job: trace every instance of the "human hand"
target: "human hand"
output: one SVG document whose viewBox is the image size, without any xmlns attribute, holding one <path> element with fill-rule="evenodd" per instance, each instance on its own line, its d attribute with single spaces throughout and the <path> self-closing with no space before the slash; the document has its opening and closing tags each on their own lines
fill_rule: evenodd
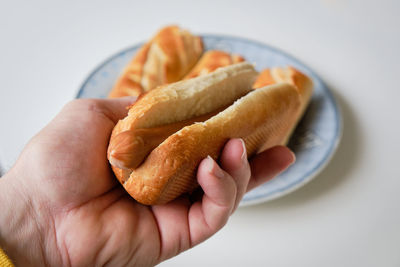
<svg viewBox="0 0 400 267">
<path fill-rule="evenodd" d="M 154 265 L 198 244 L 211 236 L 224 226 L 230 215 L 237 207 L 245 192 L 270 179 L 288 167 L 294 160 L 294 154 L 285 147 L 276 147 L 257 155 L 248 163 L 241 139 L 232 139 L 226 145 L 221 155 L 219 165 L 210 158 L 204 159 L 198 167 L 197 180 L 204 194 L 194 201 L 187 194 L 165 205 L 145 206 L 138 203 L 127 194 L 111 172 L 106 156 L 108 141 L 112 130 L 117 121 L 125 116 L 127 112 L 126 107 L 134 101 L 131 97 L 111 100 L 76 100 L 66 105 L 57 117 L 37 135 L 28 144 L 14 166 L 0 181 L 0 245 L 17 265 L 81 266 L 104 265 L 118 266 L 137 265 Z"/>
</svg>

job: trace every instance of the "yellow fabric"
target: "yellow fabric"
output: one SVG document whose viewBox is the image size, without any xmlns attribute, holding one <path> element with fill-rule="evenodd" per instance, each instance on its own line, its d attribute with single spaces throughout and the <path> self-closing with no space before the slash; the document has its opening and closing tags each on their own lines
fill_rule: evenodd
<svg viewBox="0 0 400 267">
<path fill-rule="evenodd" d="M 11 261 L 1 248 L 0 249 L 0 267 L 14 267 L 14 266 Z"/>
</svg>

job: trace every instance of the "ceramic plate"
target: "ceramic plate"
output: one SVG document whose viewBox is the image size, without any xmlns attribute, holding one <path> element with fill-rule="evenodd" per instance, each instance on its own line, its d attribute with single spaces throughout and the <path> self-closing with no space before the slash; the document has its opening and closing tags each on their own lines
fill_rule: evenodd
<svg viewBox="0 0 400 267">
<path fill-rule="evenodd" d="M 283 52 L 267 45 L 241 38 L 216 35 L 202 35 L 206 50 L 217 49 L 242 55 L 250 62 L 255 63 L 256 69 L 261 70 L 268 67 L 292 65 L 311 77 L 314 83 L 314 94 L 305 115 L 299 124 L 290 141 L 289 146 L 296 154 L 297 162 L 277 177 L 246 194 L 241 202 L 241 206 L 249 205 L 268 201 L 285 195 L 297 189 L 311 180 L 324 168 L 331 158 L 337 147 L 341 136 L 342 124 L 341 116 L 336 102 L 331 92 L 317 75 L 306 66 L 294 58 Z M 110 57 L 93 70 L 83 84 L 78 93 L 77 98 L 102 98 L 106 97 L 122 70 L 131 59 L 137 50 L 143 44 L 138 44 L 122 51 Z"/>
</svg>

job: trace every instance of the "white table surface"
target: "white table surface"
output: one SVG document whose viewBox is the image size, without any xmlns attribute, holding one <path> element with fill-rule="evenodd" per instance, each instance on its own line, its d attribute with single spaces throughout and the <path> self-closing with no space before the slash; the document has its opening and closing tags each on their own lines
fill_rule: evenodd
<svg viewBox="0 0 400 267">
<path fill-rule="evenodd" d="M 344 131 L 341 145 L 328 167 L 308 185 L 283 198 L 263 204 L 239 209 L 231 218 L 226 227 L 212 238 L 197 247 L 166 262 L 161 266 L 400 266 L 400 165 L 398 158 L 400 127 L 400 85 L 400 29 L 400 1 L 325 0 L 299 1 L 205 1 L 1 1 L 0 6 L 0 122 L 0 163 L 7 168 L 11 166 L 26 142 L 55 116 L 64 104 L 73 98 L 84 79 L 101 61 L 121 49 L 149 38 L 158 29 L 167 24 L 176 23 L 196 33 L 214 33 L 240 36 L 260 41 L 277 47 L 293 55 L 316 71 L 333 91 L 341 107 L 344 120 Z"/>
</svg>

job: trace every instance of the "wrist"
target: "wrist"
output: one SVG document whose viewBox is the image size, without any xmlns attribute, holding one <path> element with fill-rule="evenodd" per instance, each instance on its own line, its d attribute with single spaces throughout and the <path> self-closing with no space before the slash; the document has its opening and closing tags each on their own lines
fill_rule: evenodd
<svg viewBox="0 0 400 267">
<path fill-rule="evenodd" d="M 40 230 L 38 225 L 33 215 L 34 209 L 26 194 L 24 194 L 23 189 L 18 187 L 18 180 L 13 171 L 12 170 L 1 178 L 0 179 L 0 246 L 12 261 L 16 264 L 25 266 L 34 263 L 43 263 L 43 253 L 41 245 Z"/>
</svg>

